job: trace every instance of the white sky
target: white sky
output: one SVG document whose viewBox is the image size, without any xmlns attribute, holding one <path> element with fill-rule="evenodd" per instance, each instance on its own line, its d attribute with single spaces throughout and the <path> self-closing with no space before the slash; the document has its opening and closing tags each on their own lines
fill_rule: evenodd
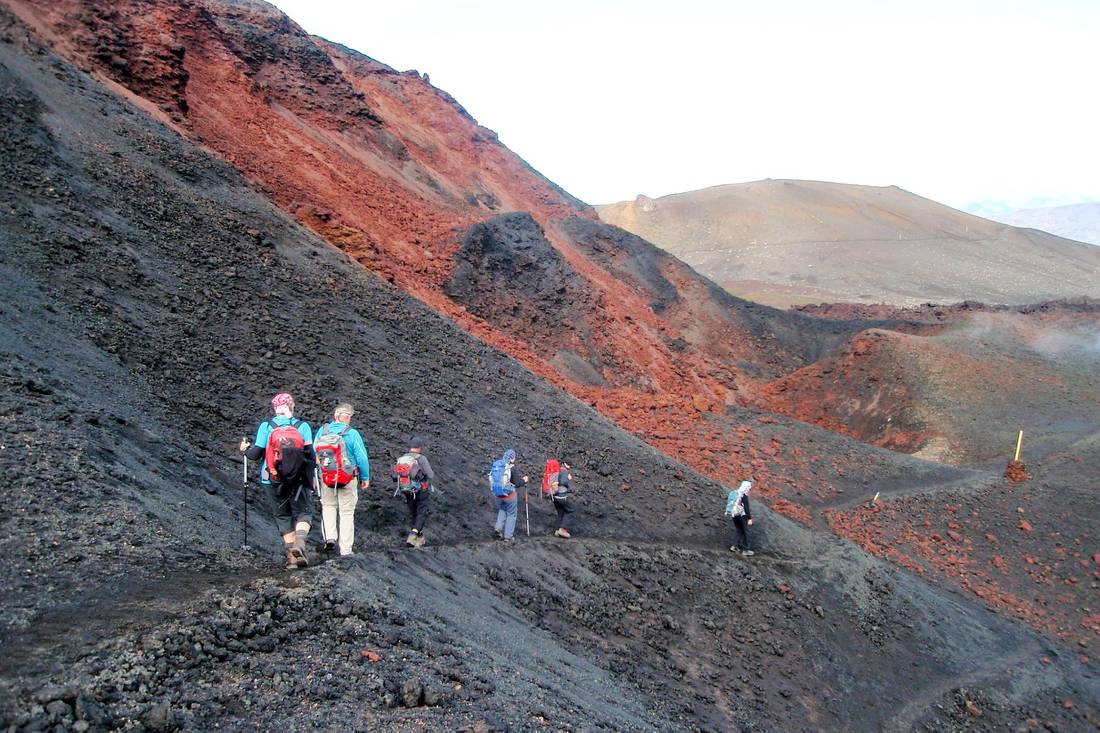
<svg viewBox="0 0 1100 733">
<path fill-rule="evenodd" d="M 1100 199 L 1100 0 L 859 0 L 662 0 L 480 0 L 388 0 L 384 3 L 328 0 L 275 0 L 275 4 L 310 32 L 347 45 L 400 70 L 414 68 L 427 73 L 505 143 L 551 179 L 591 204 L 765 178 L 803 178 L 901 187 L 958 207 L 984 199 L 1020 204 L 1044 196 L 1063 202 Z"/>
</svg>

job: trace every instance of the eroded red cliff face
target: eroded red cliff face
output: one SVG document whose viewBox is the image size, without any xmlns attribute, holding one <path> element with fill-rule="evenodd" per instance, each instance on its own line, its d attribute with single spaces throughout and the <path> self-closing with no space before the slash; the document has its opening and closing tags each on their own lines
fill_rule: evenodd
<svg viewBox="0 0 1100 733">
<path fill-rule="evenodd" d="M 599 223 L 593 211 L 535 172 L 464 111 L 456 101 L 416 72 L 399 72 L 361 54 L 311 36 L 272 6 L 247 0 L 187 0 L 173 4 L 143 0 L 5 0 L 19 16 L 59 50 L 189 138 L 207 147 L 258 184 L 278 205 L 362 264 L 620 422 L 689 461 L 697 451 L 682 442 L 706 436 L 720 450 L 739 448 L 749 460 L 766 455 L 745 435 L 726 431 L 716 438 L 700 421 L 705 414 L 720 414 L 753 390 L 756 382 L 804 366 L 808 355 L 840 337 L 810 319 L 765 309 L 726 296 L 683 265 L 644 242 Z M 509 212 L 525 212 L 585 297 L 572 300 L 569 318 L 553 333 L 546 332 L 550 304 L 520 292 L 507 313 L 475 307 L 447 287 L 455 277 L 457 256 L 473 227 Z M 710 461 L 695 466 L 721 479 L 734 479 L 740 466 Z M 675 433 L 676 447 L 655 436 Z"/>
</svg>

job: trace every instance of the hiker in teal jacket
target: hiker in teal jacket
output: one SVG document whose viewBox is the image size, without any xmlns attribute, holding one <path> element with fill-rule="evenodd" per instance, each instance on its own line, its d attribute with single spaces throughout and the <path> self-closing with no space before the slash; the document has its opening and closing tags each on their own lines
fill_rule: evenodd
<svg viewBox="0 0 1100 733">
<path fill-rule="evenodd" d="M 302 568 L 308 565 L 305 541 L 311 528 L 313 507 L 312 494 L 309 488 L 312 474 L 312 448 L 313 436 L 310 424 L 293 417 L 294 401 L 290 393 L 280 393 L 272 399 L 274 416 L 258 425 L 254 444 L 249 444 L 247 440 L 241 442 L 240 450 L 249 460 L 265 459 L 261 464 L 261 482 L 265 487 L 278 529 L 282 535 L 287 556 L 287 568 Z M 266 449 L 273 432 L 277 427 L 295 426 L 305 445 L 301 453 L 303 464 L 292 476 L 281 476 L 274 482 L 266 460 Z"/>
<path fill-rule="evenodd" d="M 345 483 L 333 486 L 322 480 L 319 487 L 322 510 L 322 518 L 325 540 L 325 551 L 330 552 L 338 548 L 341 556 L 353 555 L 354 531 L 354 515 L 360 488 L 367 489 L 370 483 L 370 468 L 368 452 L 360 432 L 349 426 L 354 412 L 352 405 L 342 402 L 334 410 L 334 421 L 320 426 L 317 432 L 317 443 L 322 446 L 324 436 L 336 434 L 343 438 L 349 457 L 355 468 L 355 476 Z"/>
</svg>

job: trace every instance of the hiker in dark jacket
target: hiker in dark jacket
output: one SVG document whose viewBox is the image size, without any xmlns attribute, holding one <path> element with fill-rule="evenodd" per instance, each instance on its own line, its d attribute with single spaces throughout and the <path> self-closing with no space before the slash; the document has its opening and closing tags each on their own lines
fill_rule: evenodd
<svg viewBox="0 0 1100 733">
<path fill-rule="evenodd" d="M 571 538 L 570 528 L 572 521 L 572 516 L 576 511 L 575 506 L 571 499 L 571 463 L 563 459 L 560 462 L 560 468 L 556 485 L 553 489 L 552 498 L 557 515 L 558 527 L 554 535 L 563 538 Z"/>
<path fill-rule="evenodd" d="M 391 475 L 403 494 L 408 508 L 412 527 L 406 539 L 406 544 L 412 547 L 422 547 L 426 542 L 424 535 L 424 525 L 430 513 L 430 495 L 434 488 L 435 474 L 427 458 L 423 453 L 425 442 L 423 438 L 415 437 L 410 441 L 409 451 L 398 460 Z"/>
<path fill-rule="evenodd" d="M 753 524 L 750 499 L 746 490 L 739 498 L 740 511 L 735 509 L 732 516 L 736 535 L 735 544 L 729 548 L 733 552 L 739 552 L 744 555 L 749 556 L 754 555 L 749 534 L 748 527 Z"/>
<path fill-rule="evenodd" d="M 308 563 L 305 552 L 305 541 L 312 523 L 313 502 L 309 484 L 313 471 L 312 430 L 308 423 L 293 417 L 294 401 L 290 393 L 280 393 L 272 399 L 274 416 L 258 425 L 254 444 L 243 439 L 239 449 L 249 460 L 265 459 L 261 465 L 261 484 L 265 487 L 278 529 L 282 535 L 289 569 L 306 567 Z M 285 475 L 278 474 L 266 463 L 266 450 L 270 438 L 275 431 L 289 426 L 295 427 L 300 435 L 304 446 L 301 452 L 301 465 L 296 467 L 294 471 Z"/>
<path fill-rule="evenodd" d="M 520 482 L 525 484 L 529 481 L 529 477 L 525 475 L 521 476 L 516 464 L 516 451 L 509 448 L 504 454 L 503 459 L 506 465 L 503 482 L 504 488 L 508 493 L 500 496 L 495 496 L 498 510 L 495 526 L 496 535 L 501 539 L 507 541 L 513 541 L 518 512 L 518 496 L 516 484 Z"/>
</svg>

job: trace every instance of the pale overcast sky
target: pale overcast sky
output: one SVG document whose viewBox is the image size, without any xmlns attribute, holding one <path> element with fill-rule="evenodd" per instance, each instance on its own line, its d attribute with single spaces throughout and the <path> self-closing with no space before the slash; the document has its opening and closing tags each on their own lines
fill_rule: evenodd
<svg viewBox="0 0 1100 733">
<path fill-rule="evenodd" d="M 1022 204 L 1044 196 L 1065 203 L 1100 198 L 1100 0 L 980 0 L 844 1 L 560 0 L 555 2 L 422 0 L 383 3 L 328 0 L 275 0 L 275 4 L 310 32 L 347 45 L 400 70 L 417 68 L 544 174 L 587 202 L 602 203 L 764 178 L 803 178 L 901 187 L 957 207 L 983 199 Z"/>
</svg>

